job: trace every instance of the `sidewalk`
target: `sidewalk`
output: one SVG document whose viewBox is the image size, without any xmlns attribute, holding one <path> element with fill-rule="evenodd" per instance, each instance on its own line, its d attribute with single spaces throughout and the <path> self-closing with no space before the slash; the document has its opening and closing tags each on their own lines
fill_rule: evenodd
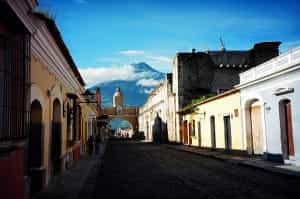
<svg viewBox="0 0 300 199">
<path fill-rule="evenodd" d="M 61 175 L 56 177 L 50 183 L 46 189 L 41 192 L 36 194 L 33 198 L 36 199 L 78 199 L 82 193 L 88 191 L 93 192 L 95 183 L 91 183 L 91 179 L 97 177 L 97 173 L 99 169 L 102 162 L 103 155 L 106 147 L 106 141 L 101 145 L 99 154 L 94 154 L 90 156 L 83 156 L 81 160 L 77 162 L 74 167 L 66 171 Z"/>
<path fill-rule="evenodd" d="M 212 151 L 208 149 L 205 149 L 183 145 L 165 145 L 167 148 L 175 150 L 187 152 L 192 153 L 210 158 L 213 158 L 219 160 L 228 162 L 234 164 L 236 164 L 249 167 L 266 171 L 282 175 L 286 175 L 296 177 L 300 177 L 300 167 L 291 165 L 282 165 L 284 164 L 263 160 L 262 158 L 258 157 L 253 157 L 245 155 L 229 154 L 223 153 L 225 152 L 216 151 Z"/>
</svg>

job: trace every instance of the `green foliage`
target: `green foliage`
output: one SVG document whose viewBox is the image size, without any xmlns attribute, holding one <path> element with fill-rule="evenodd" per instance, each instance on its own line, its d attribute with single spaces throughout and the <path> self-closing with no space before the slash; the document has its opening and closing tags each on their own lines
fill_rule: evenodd
<svg viewBox="0 0 300 199">
<path fill-rule="evenodd" d="M 203 101 L 208 99 L 217 95 L 218 94 L 212 93 L 210 93 L 204 96 L 202 96 L 196 99 L 193 99 L 188 105 L 184 107 L 181 111 L 183 111 L 183 112 L 188 110 L 190 109 L 196 104 L 203 102 Z"/>
</svg>

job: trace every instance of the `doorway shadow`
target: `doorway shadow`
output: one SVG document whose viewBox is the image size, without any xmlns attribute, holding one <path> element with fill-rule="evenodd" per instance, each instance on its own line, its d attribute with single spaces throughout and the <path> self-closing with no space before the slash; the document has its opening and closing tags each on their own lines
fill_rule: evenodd
<svg viewBox="0 0 300 199">
<path fill-rule="evenodd" d="M 168 143 L 168 136 L 167 127 L 167 123 L 163 122 L 160 116 L 157 114 L 152 127 L 153 143 L 160 144 Z"/>
</svg>

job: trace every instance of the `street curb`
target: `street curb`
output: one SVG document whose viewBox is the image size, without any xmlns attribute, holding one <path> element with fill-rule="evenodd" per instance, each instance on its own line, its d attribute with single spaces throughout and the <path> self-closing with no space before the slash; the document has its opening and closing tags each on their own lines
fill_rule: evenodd
<svg viewBox="0 0 300 199">
<path fill-rule="evenodd" d="M 230 159 L 220 157 L 212 155 L 202 153 L 194 152 L 196 151 L 191 151 L 170 146 L 165 146 L 169 149 L 193 154 L 198 155 L 216 160 L 242 166 L 258 170 L 283 176 L 287 177 L 300 178 L 300 173 L 286 170 L 285 169 L 277 168 L 261 167 L 263 166 L 253 165 L 243 161 Z"/>
<path fill-rule="evenodd" d="M 103 146 L 102 144 L 103 149 L 100 153 L 99 155 L 95 155 L 96 161 L 92 163 L 90 167 L 88 169 L 87 175 L 83 178 L 81 187 L 76 197 L 76 199 L 85 198 L 92 198 L 93 196 L 96 185 L 96 182 L 98 175 L 99 170 L 103 162 L 103 158 L 106 150 L 107 142 L 108 141 L 104 141 Z"/>
<path fill-rule="evenodd" d="M 224 162 L 227 161 L 229 162 L 229 161 L 228 159 L 224 158 L 211 155 L 200 153 L 193 151 L 186 150 L 182 149 L 179 149 L 175 147 L 169 146 L 165 146 L 169 149 L 183 152 L 190 153 L 201 156 L 213 159 Z M 230 163 L 234 163 L 232 162 L 230 162 Z"/>
<path fill-rule="evenodd" d="M 300 173 L 286 170 L 286 169 L 277 168 L 271 167 L 273 168 L 268 167 L 264 167 L 256 165 L 253 165 L 246 162 L 238 162 L 238 166 L 239 165 L 250 168 L 258 170 L 263 171 L 270 173 L 275 174 L 282 176 L 289 177 L 298 178 L 296 179 L 300 178 Z"/>
</svg>

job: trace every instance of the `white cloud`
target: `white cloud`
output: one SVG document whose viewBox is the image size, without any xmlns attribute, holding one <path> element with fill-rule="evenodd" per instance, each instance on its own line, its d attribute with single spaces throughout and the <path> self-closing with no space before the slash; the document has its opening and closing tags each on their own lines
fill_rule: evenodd
<svg viewBox="0 0 300 199">
<path fill-rule="evenodd" d="M 160 83 L 161 83 L 161 81 L 152 79 L 143 79 L 139 80 L 136 84 L 138 85 L 145 86 L 149 87 L 156 86 Z"/>
<path fill-rule="evenodd" d="M 144 93 L 149 94 L 154 90 L 152 89 L 144 89 Z"/>
<path fill-rule="evenodd" d="M 121 51 L 120 53 L 127 56 L 140 56 L 145 54 L 145 52 L 144 51 L 134 50 L 127 50 L 125 51 Z"/>
<path fill-rule="evenodd" d="M 87 68 L 83 68 L 79 69 L 79 70 L 83 77 L 88 87 L 95 84 L 114 80 L 134 80 L 136 79 L 136 75 L 135 75 L 133 66 L 129 65 L 124 65 L 126 66 L 119 67 L 115 66 L 113 67 L 109 67 Z"/>
<path fill-rule="evenodd" d="M 99 62 L 120 62 L 120 59 L 117 57 L 99 57 L 101 58 L 97 58 L 96 61 Z"/>
</svg>

